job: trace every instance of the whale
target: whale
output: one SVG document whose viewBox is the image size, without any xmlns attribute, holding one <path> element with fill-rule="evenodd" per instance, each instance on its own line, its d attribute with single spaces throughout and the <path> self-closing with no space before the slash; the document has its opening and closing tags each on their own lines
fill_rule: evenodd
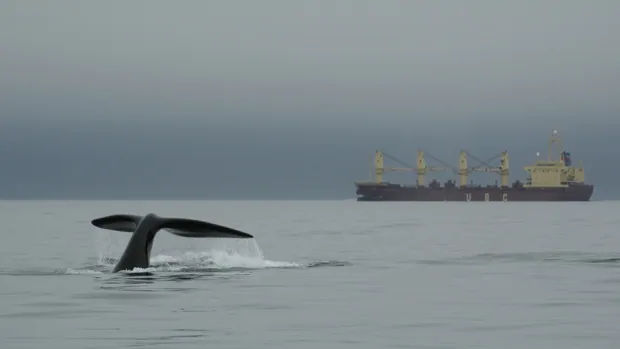
<svg viewBox="0 0 620 349">
<path fill-rule="evenodd" d="M 200 220 L 174 217 L 163 217 L 153 213 L 149 213 L 143 216 L 131 214 L 113 214 L 94 219 L 90 222 L 95 226 L 102 229 L 132 233 L 130 238 L 121 257 L 113 269 L 113 274 L 122 271 L 129 271 L 135 268 L 148 268 L 150 264 L 150 256 L 156 234 L 163 230 L 175 235 L 188 238 L 224 238 L 253 239 L 253 235 L 228 227 Z"/>
</svg>

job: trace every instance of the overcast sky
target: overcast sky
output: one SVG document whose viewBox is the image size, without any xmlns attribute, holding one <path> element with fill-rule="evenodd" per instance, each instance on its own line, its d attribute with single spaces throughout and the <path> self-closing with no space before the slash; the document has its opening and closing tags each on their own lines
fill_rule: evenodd
<svg viewBox="0 0 620 349">
<path fill-rule="evenodd" d="M 575 160 L 583 159 L 587 180 L 595 182 L 598 197 L 620 196 L 617 184 L 620 119 L 620 48 L 618 44 L 620 1 L 521 0 L 517 1 L 318 1 L 107 1 L 103 2 L 3 0 L 0 4 L 0 150 L 2 197 L 190 197 L 221 198 L 354 197 L 353 180 L 366 179 L 372 154 L 376 147 L 413 164 L 417 147 L 456 165 L 461 146 L 484 160 L 505 149 L 511 151 L 512 180 L 525 177 L 521 166 L 534 161 L 536 151 L 546 152 L 547 135 L 555 128 L 560 131 Z M 488 174 L 480 179 L 491 182 L 498 178 Z"/>
</svg>

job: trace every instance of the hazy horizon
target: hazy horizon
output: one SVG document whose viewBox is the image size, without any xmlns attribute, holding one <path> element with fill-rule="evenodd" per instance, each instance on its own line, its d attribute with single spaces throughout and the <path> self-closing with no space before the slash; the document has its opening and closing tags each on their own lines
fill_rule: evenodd
<svg viewBox="0 0 620 349">
<path fill-rule="evenodd" d="M 371 158 L 376 147 L 413 164 L 417 147 L 427 149 L 434 155 L 456 167 L 459 149 L 464 148 L 483 160 L 508 149 L 511 159 L 511 181 L 526 178 L 522 166 L 533 162 L 537 151 L 546 156 L 548 134 L 557 128 L 575 162 L 583 160 L 587 182 L 595 184 L 595 199 L 620 198 L 616 175 L 620 168 L 615 153 L 620 144 L 620 48 L 614 35 L 620 30 L 616 17 L 620 3 L 609 1 L 590 3 L 571 1 L 442 2 L 430 1 L 390 2 L 324 1 L 302 2 L 269 1 L 244 3 L 191 1 L 182 3 L 110 1 L 103 3 L 3 1 L 0 5 L 0 75 L 0 158 L 2 162 L 0 198 L 215 198 L 220 199 L 355 198 L 354 181 L 368 179 Z M 476 182 L 493 183 L 497 175 L 471 176 Z M 412 183 L 415 178 L 389 174 L 385 179 Z"/>
</svg>

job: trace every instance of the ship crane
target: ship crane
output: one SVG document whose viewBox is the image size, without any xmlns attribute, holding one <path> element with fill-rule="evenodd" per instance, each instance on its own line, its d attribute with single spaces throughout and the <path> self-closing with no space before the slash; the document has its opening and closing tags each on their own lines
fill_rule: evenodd
<svg viewBox="0 0 620 349">
<path fill-rule="evenodd" d="M 458 169 L 457 169 L 445 162 L 437 158 L 432 155 L 427 151 L 423 150 L 419 150 L 417 158 L 417 172 L 418 176 L 417 185 L 420 186 L 425 186 L 425 175 L 429 172 L 443 172 L 449 169 L 454 173 L 458 173 Z M 425 155 L 438 162 L 442 164 L 447 167 L 439 167 L 427 166 L 425 159 Z"/>
<path fill-rule="evenodd" d="M 410 167 L 400 168 L 394 167 L 390 167 L 386 168 L 384 164 L 384 157 L 389 158 L 405 166 L 410 166 L 403 162 L 379 150 L 376 150 L 375 155 L 374 161 L 375 177 L 375 183 L 383 183 L 383 173 L 391 171 L 414 171 L 414 168 Z"/>
<path fill-rule="evenodd" d="M 375 174 L 375 183 L 383 183 L 383 175 L 388 172 L 408 171 L 417 173 L 417 186 L 424 186 L 424 177 L 427 172 L 439 172 L 446 171 L 448 168 L 441 167 L 427 166 L 424 157 L 424 151 L 418 151 L 417 166 L 414 167 L 386 153 L 376 149 L 374 162 Z M 385 167 L 384 158 L 388 158 L 406 167 Z M 436 159 L 440 162 L 440 160 Z M 452 167 L 448 165 L 448 167 Z"/>
<path fill-rule="evenodd" d="M 498 154 L 486 161 L 483 161 L 477 158 L 466 151 L 461 151 L 460 160 L 460 170 L 461 186 L 466 186 L 468 173 L 477 172 L 486 172 L 499 173 L 501 180 L 501 187 L 509 187 L 509 159 L 507 151 L 504 151 Z M 480 163 L 487 166 L 476 166 L 469 168 L 467 166 L 467 156 L 472 157 Z M 498 157 L 501 157 L 500 161 L 500 165 L 495 167 L 490 165 L 488 163 Z"/>
</svg>

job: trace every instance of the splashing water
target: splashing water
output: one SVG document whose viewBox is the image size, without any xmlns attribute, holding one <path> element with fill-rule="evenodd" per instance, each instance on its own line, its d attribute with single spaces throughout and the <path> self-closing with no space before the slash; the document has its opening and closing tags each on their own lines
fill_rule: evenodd
<svg viewBox="0 0 620 349">
<path fill-rule="evenodd" d="M 305 265 L 293 262 L 266 260 L 256 240 L 252 239 L 242 240 L 210 241 L 211 248 L 205 251 L 194 251 L 178 253 L 163 253 L 151 257 L 149 268 L 144 269 L 136 268 L 130 272 L 181 271 L 212 271 L 236 269 L 295 268 L 304 267 Z M 94 269 L 103 272 L 113 267 L 117 261 L 112 255 L 117 256 L 118 252 L 110 252 L 118 247 L 124 248 L 124 245 L 114 246 L 108 234 L 101 234 L 97 240 L 100 247 L 97 265 L 86 269 L 91 271 Z"/>
</svg>

